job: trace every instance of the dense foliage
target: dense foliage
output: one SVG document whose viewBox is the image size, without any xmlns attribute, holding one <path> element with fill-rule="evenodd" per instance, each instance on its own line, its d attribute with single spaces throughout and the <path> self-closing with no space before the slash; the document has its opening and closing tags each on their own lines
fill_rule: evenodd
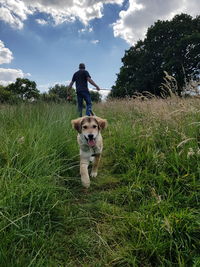
<svg viewBox="0 0 200 267">
<path fill-rule="evenodd" d="M 7 87 L 8 91 L 12 92 L 14 94 L 19 98 L 22 100 L 37 99 L 39 98 L 39 90 L 35 87 L 37 86 L 35 82 L 28 79 L 22 78 L 17 78 L 15 83 L 12 83 Z"/>
<path fill-rule="evenodd" d="M 92 102 L 97 102 L 95 103 L 100 102 L 101 102 L 101 96 L 99 92 L 97 91 L 90 91 L 90 95 L 91 95 Z"/>
<path fill-rule="evenodd" d="M 136 92 L 142 93 L 147 91 L 155 95 L 161 95 L 162 93 L 160 86 L 163 81 L 164 71 L 166 71 L 177 80 L 178 88 L 178 94 L 180 95 L 185 81 L 198 79 L 200 72 L 200 16 L 193 18 L 185 13 L 180 15 L 176 15 L 171 21 L 158 21 L 152 26 L 148 30 L 144 41 L 139 41 L 127 51 L 122 59 L 123 64 L 117 77 L 116 83 L 111 92 L 111 96 L 116 97 L 132 96 Z"/>
<path fill-rule="evenodd" d="M 11 103 L 16 101 L 16 97 L 14 93 L 9 90 L 5 87 L 1 85 L 0 86 L 0 103 Z"/>
<path fill-rule="evenodd" d="M 72 87 L 69 91 L 67 86 L 62 84 L 55 84 L 55 85 L 49 88 L 48 92 L 42 93 L 40 98 L 42 101 L 49 102 L 57 102 L 57 103 L 61 102 L 65 102 L 67 101 L 72 103 L 76 103 L 76 94 L 74 89 Z"/>
<path fill-rule="evenodd" d="M 35 82 L 28 79 L 22 78 L 17 78 L 15 83 L 12 83 L 7 86 L 0 85 L 0 103 L 14 103 L 22 101 L 32 101 L 38 99 L 39 99 L 40 95 L 39 90 L 35 87 L 37 86 Z"/>
<path fill-rule="evenodd" d="M 15 83 L 12 83 L 7 86 L 0 85 L 0 103 L 9 103 L 28 102 L 38 101 L 49 102 L 54 102 L 58 103 L 65 102 L 69 102 L 75 104 L 76 104 L 76 93 L 74 88 L 69 89 L 68 86 L 61 84 L 57 84 L 52 87 L 48 88 L 48 92 L 40 93 L 35 82 L 28 79 L 17 78 Z M 90 91 L 92 101 L 95 102 L 100 102 L 101 100 L 101 96 L 98 92 Z"/>
<path fill-rule="evenodd" d="M 48 102 L 61 102 L 66 101 L 71 103 L 76 104 L 77 99 L 76 96 L 76 92 L 74 88 L 70 88 L 69 90 L 68 86 L 57 84 L 54 86 L 49 88 L 49 89 L 48 93 L 44 93 L 41 95 L 41 99 Z M 98 92 L 90 91 L 92 102 L 100 102 L 101 100 L 101 96 Z"/>
</svg>

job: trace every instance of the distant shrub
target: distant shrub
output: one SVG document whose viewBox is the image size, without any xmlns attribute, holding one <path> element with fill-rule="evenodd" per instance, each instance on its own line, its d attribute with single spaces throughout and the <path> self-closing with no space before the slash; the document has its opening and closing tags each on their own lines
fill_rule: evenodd
<svg viewBox="0 0 200 267">
<path fill-rule="evenodd" d="M 1 85 L 0 86 L 0 103 L 17 103 L 18 101 L 17 97 L 10 91 L 6 89 L 7 88 Z"/>
<path fill-rule="evenodd" d="M 90 92 L 92 102 L 101 102 L 101 96 L 99 92 L 91 91 Z"/>
</svg>

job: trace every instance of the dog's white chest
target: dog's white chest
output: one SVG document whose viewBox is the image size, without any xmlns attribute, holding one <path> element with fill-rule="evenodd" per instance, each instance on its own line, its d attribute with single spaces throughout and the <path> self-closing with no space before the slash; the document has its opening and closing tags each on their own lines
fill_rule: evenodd
<svg viewBox="0 0 200 267">
<path fill-rule="evenodd" d="M 80 149 L 80 153 L 88 156 L 89 157 L 94 156 L 101 153 L 102 151 L 102 149 L 97 146 L 93 147 L 91 147 L 87 145 L 81 145 Z"/>
</svg>

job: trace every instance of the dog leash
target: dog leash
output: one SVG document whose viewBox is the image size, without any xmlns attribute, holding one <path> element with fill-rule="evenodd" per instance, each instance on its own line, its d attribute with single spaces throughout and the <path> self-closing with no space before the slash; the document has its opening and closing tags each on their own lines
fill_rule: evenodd
<svg viewBox="0 0 200 267">
<path fill-rule="evenodd" d="M 90 111 L 90 115 L 93 116 L 97 116 L 95 114 L 91 109 Z"/>
</svg>

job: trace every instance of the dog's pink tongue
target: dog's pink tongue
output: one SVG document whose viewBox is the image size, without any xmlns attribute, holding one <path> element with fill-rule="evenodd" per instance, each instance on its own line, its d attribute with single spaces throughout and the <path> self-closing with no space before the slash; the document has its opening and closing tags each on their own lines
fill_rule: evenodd
<svg viewBox="0 0 200 267">
<path fill-rule="evenodd" d="M 95 141 L 93 140 L 88 140 L 88 145 L 92 147 L 95 146 Z"/>
</svg>

